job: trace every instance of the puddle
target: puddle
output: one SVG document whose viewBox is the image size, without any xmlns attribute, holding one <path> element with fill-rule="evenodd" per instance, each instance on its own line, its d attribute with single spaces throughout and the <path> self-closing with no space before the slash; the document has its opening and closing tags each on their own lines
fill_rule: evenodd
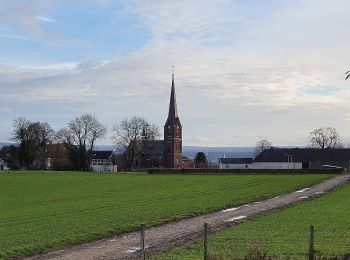
<svg viewBox="0 0 350 260">
<path fill-rule="evenodd" d="M 132 247 L 130 248 L 125 252 L 129 253 L 133 253 L 138 252 L 142 249 L 139 247 Z M 145 246 L 145 249 L 149 248 L 149 246 Z"/>
<path fill-rule="evenodd" d="M 235 208 L 231 208 L 223 210 L 221 211 L 223 212 L 229 212 L 234 211 L 240 208 L 241 207 L 233 207 Z"/>
<path fill-rule="evenodd" d="M 304 189 L 296 191 L 295 193 L 301 193 L 306 191 L 310 188 L 304 188 Z"/>
<path fill-rule="evenodd" d="M 242 215 L 240 216 L 234 217 L 226 220 L 226 222 L 230 222 L 243 219 L 247 217 Z"/>
</svg>

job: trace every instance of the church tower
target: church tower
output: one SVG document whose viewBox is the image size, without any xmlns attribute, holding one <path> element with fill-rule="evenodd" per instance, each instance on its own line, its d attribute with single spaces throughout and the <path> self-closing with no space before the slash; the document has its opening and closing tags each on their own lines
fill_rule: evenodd
<svg viewBox="0 0 350 260">
<path fill-rule="evenodd" d="M 174 77 L 174 72 L 172 75 L 172 82 L 170 99 L 168 117 L 164 126 L 164 142 L 163 163 L 164 167 L 169 168 L 182 168 L 182 126 L 179 119 L 177 111 L 176 96 L 175 92 Z"/>
</svg>

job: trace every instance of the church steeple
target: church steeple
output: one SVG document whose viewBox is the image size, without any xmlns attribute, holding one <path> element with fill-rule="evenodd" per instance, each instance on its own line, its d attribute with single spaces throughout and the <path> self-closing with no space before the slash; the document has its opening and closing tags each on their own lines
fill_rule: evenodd
<svg viewBox="0 0 350 260">
<path fill-rule="evenodd" d="M 169 106 L 168 118 L 167 119 L 166 124 L 174 124 L 178 122 L 180 122 L 179 119 L 177 109 L 176 95 L 175 91 L 174 76 L 174 71 L 172 74 L 172 82 L 170 99 Z"/>
</svg>

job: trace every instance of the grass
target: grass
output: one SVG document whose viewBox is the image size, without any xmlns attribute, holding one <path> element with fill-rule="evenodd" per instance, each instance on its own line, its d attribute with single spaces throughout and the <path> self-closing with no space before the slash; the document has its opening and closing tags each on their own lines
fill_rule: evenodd
<svg viewBox="0 0 350 260">
<path fill-rule="evenodd" d="M 57 249 L 64 246 L 70 245 L 136 229 L 142 222 L 149 226 L 164 222 L 196 215 L 217 209 L 237 205 L 287 192 L 319 182 L 330 176 L 322 175 L 239 176 L 155 175 L 137 174 L 113 175 L 109 174 L 34 172 L 12 172 L 0 174 L 0 258 L 9 258 Z"/>
<path fill-rule="evenodd" d="M 258 254 L 275 257 L 272 259 L 306 259 L 308 250 L 309 236 L 309 225 L 315 226 L 315 247 L 317 259 L 344 259 L 340 256 L 350 253 L 350 184 L 347 185 L 321 197 L 314 200 L 301 203 L 288 208 L 251 221 L 247 221 L 237 226 L 215 234 L 210 235 L 208 241 L 211 259 L 271 259 L 269 258 L 259 258 Z M 156 259 L 203 259 L 203 241 L 199 241 L 192 245 L 180 248 L 162 255 L 157 256 Z"/>
</svg>

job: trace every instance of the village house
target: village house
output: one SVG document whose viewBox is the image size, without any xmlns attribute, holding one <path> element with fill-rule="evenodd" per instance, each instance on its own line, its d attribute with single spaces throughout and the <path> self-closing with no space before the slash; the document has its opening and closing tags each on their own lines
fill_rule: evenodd
<svg viewBox="0 0 350 260">
<path fill-rule="evenodd" d="M 0 171 L 9 170 L 11 169 L 9 167 L 7 161 L 9 159 L 10 155 L 10 154 L 6 147 L 3 147 L 0 151 Z"/>
<path fill-rule="evenodd" d="M 92 156 L 92 158 L 90 166 L 91 171 L 96 172 L 116 172 L 118 171 L 117 160 L 117 156 L 116 152 L 112 150 L 113 151 L 93 151 Z"/>
<path fill-rule="evenodd" d="M 221 158 L 220 161 L 220 169 L 241 169 L 245 168 L 250 169 L 313 169 L 336 168 L 343 168 L 349 170 L 350 164 L 350 149 L 326 149 L 326 150 L 311 148 L 271 148 L 265 150 L 254 158 Z M 249 163 L 249 159 L 252 161 Z"/>
</svg>

